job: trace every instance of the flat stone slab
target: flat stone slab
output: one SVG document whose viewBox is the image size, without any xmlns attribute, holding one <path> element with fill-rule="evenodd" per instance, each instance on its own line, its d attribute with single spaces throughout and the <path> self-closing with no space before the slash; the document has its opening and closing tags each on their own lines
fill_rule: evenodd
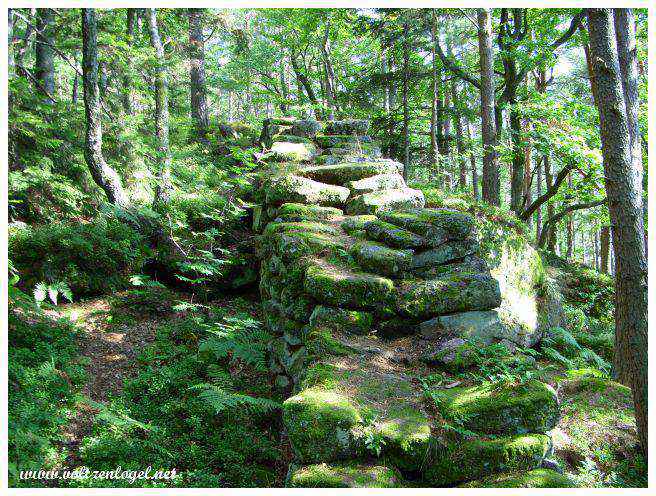
<svg viewBox="0 0 656 496">
<path fill-rule="evenodd" d="M 270 151 L 267 155 L 268 160 L 280 162 L 303 162 L 311 160 L 316 155 L 317 151 L 315 145 L 311 143 L 296 143 L 280 141 L 273 143 Z"/>
<path fill-rule="evenodd" d="M 396 226 L 376 219 L 367 223 L 363 226 L 367 236 L 370 239 L 381 242 L 393 247 L 400 248 L 419 248 L 425 245 L 422 237 L 402 228 Z"/>
<path fill-rule="evenodd" d="M 395 168 L 394 164 L 384 161 L 366 161 L 362 162 L 343 162 L 333 165 L 329 165 L 306 167 L 300 170 L 299 174 L 305 177 L 328 184 L 343 185 L 347 183 L 382 174 L 395 173 Z"/>
<path fill-rule="evenodd" d="M 494 338 L 502 338 L 506 334 L 504 326 L 496 310 L 488 310 L 484 311 L 474 311 L 438 316 L 432 319 L 422 322 L 419 326 L 420 333 L 425 336 L 432 336 L 436 334 L 453 335 L 469 340 L 479 340 L 486 344 L 491 344 Z"/>
<path fill-rule="evenodd" d="M 284 203 L 298 203 L 315 204 L 321 206 L 327 206 L 338 207 L 343 205 L 350 194 L 349 190 L 340 186 L 326 184 L 307 178 L 291 174 L 276 179 L 270 183 L 266 195 L 266 200 L 269 205 L 280 205 Z"/>
<path fill-rule="evenodd" d="M 371 313 L 365 311 L 349 310 L 337 307 L 331 307 L 317 304 L 309 319 L 310 326 L 322 326 L 327 329 L 351 334 L 364 335 L 370 333 L 373 323 L 373 317 Z"/>
<path fill-rule="evenodd" d="M 304 284 L 305 290 L 312 296 L 321 302 L 335 306 L 356 309 L 365 308 L 374 308 L 387 302 L 394 288 L 392 281 L 386 278 L 372 274 L 361 272 L 353 272 L 347 269 L 327 264 L 311 265 L 306 272 Z"/>
<path fill-rule="evenodd" d="M 459 387 L 435 391 L 433 394 L 439 397 L 438 408 L 444 418 L 457 422 L 467 429 L 486 434 L 510 435 L 532 433 L 545 433 L 555 427 L 561 417 L 557 395 L 551 386 L 536 380 L 532 380 L 523 384 L 488 384 L 477 386 Z"/>
<path fill-rule="evenodd" d="M 460 485 L 459 487 L 468 488 L 570 488 L 577 487 L 573 481 L 566 476 L 550 469 L 540 468 L 529 471 L 495 474 L 480 480 L 474 481 Z"/>
<path fill-rule="evenodd" d="M 460 240 L 472 236 L 475 230 L 475 220 L 470 214 L 446 209 L 412 209 L 405 211 L 383 212 L 379 216 L 382 220 L 417 233 L 425 238 L 428 246 L 436 247 L 450 240 Z"/>
<path fill-rule="evenodd" d="M 344 186 L 350 189 L 353 196 L 366 193 L 388 189 L 403 189 L 406 185 L 401 175 L 397 173 L 384 173 L 354 181 L 347 182 Z"/>
<path fill-rule="evenodd" d="M 489 275 L 483 274 L 463 274 L 441 279 L 411 281 L 400 284 L 396 292 L 396 308 L 401 315 L 412 317 L 430 317 L 452 313 L 476 310 L 488 310 L 498 307 L 501 301 L 499 286 L 497 281 Z"/>
<path fill-rule="evenodd" d="M 379 243 L 367 241 L 360 241 L 351 246 L 350 252 L 356 260 L 366 271 L 391 277 L 398 276 L 409 269 L 412 259 L 412 250 L 396 250 Z"/>
<path fill-rule="evenodd" d="M 333 220 L 342 216 L 344 211 L 333 207 L 323 207 L 316 205 L 306 205 L 298 203 L 284 203 L 277 211 L 275 218 L 276 221 L 280 220 L 288 222 L 309 221 L 320 221 Z"/>
<path fill-rule="evenodd" d="M 451 241 L 446 242 L 435 248 L 418 253 L 413 257 L 412 265 L 413 269 L 424 269 L 428 267 L 450 263 L 461 260 L 470 255 L 477 253 L 479 248 L 478 241 L 471 239 Z"/>
<path fill-rule="evenodd" d="M 418 207 L 423 207 L 425 202 L 423 194 L 421 191 L 408 188 L 402 189 L 392 189 L 368 193 L 356 196 L 350 199 L 346 207 L 346 211 L 349 215 L 364 214 L 375 214 L 379 212 L 397 209 L 404 209 Z"/>
</svg>

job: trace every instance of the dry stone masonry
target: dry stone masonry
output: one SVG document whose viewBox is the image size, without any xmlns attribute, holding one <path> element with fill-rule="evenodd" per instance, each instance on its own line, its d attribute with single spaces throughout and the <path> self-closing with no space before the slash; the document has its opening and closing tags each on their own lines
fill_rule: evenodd
<svg viewBox="0 0 656 496">
<path fill-rule="evenodd" d="M 453 486 L 500 474 L 508 477 L 539 469 L 552 448 L 548 434 L 560 417 L 555 391 L 535 380 L 518 386 L 458 386 L 427 391 L 420 379 L 436 364 L 449 362 L 465 339 L 482 336 L 489 343 L 512 335 L 498 312 L 504 300 L 500 284 L 481 254 L 481 241 L 474 217 L 458 210 L 426 208 L 423 193 L 407 186 L 402 176 L 403 164 L 380 157 L 380 146 L 366 135 L 369 125 L 365 120 L 328 122 L 279 120 L 270 122 L 269 169 L 261 175 L 253 228 L 260 233 L 256 247 L 261 262 L 260 285 L 266 325 L 275 336 L 271 344 L 271 369 L 278 385 L 290 394 L 283 406 L 283 420 L 295 457 L 288 479 L 289 486 L 376 487 L 404 486 L 404 479 L 435 487 Z M 551 481 L 561 481 L 558 475 L 547 471 Z"/>
</svg>

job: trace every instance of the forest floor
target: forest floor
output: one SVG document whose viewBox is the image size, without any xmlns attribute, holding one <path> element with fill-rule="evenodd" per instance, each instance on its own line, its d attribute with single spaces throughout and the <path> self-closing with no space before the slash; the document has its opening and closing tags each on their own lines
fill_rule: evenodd
<svg viewBox="0 0 656 496">
<path fill-rule="evenodd" d="M 64 467 L 76 467 L 79 463 L 78 449 L 83 439 L 91 433 L 95 417 L 100 411 L 99 407 L 107 403 L 110 398 L 118 396 L 122 391 L 125 379 L 135 376 L 137 371 L 137 358 L 142 349 L 154 340 L 156 329 L 162 318 L 157 316 L 137 321 L 114 324 L 112 299 L 103 297 L 62 306 L 58 312 L 60 317 L 67 317 L 76 322 L 82 332 L 79 343 L 81 360 L 85 365 L 87 380 L 80 393 L 81 395 L 69 417 L 70 423 L 64 427 L 62 435 L 63 445 L 68 454 L 64 462 Z"/>
</svg>

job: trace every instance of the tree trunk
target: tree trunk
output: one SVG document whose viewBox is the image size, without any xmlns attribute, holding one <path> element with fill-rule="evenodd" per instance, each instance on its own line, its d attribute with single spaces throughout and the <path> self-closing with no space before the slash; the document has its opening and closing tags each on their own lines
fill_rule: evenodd
<svg viewBox="0 0 656 496">
<path fill-rule="evenodd" d="M 524 158 L 521 143 L 521 121 L 518 113 L 514 106 L 516 102 L 510 101 L 511 106 L 510 111 L 510 126 L 512 153 L 511 193 L 511 209 L 517 216 L 522 212 L 522 206 L 524 179 Z"/>
<path fill-rule="evenodd" d="M 459 172 L 458 188 L 464 191 L 467 186 L 466 175 L 467 177 L 467 170 L 464 144 L 463 141 L 463 135 L 462 122 L 458 110 L 456 110 L 454 114 L 454 122 L 456 133 L 456 147 L 458 156 Z M 455 78 L 454 80 L 453 78 L 451 87 L 453 107 L 457 107 L 458 98 Z"/>
<path fill-rule="evenodd" d="M 77 104 L 78 96 L 78 76 L 77 72 L 75 72 L 74 77 L 72 91 L 72 98 L 71 100 L 74 105 Z"/>
<path fill-rule="evenodd" d="M 53 49 L 55 32 L 54 25 L 54 9 L 43 8 L 45 9 L 37 9 L 37 31 L 35 49 L 35 69 L 34 74 L 46 96 L 46 102 L 54 104 L 55 86 L 54 50 Z"/>
<path fill-rule="evenodd" d="M 281 56 L 279 66 L 279 79 L 281 87 L 281 91 L 282 101 L 279 105 L 281 112 L 286 113 L 288 109 L 287 104 L 289 91 L 285 75 L 285 61 L 284 56 Z"/>
<path fill-rule="evenodd" d="M 539 198 L 542 194 L 542 167 L 538 159 L 537 167 L 536 176 L 537 174 L 536 181 L 537 197 Z M 542 226 L 542 212 L 541 206 L 536 209 L 536 240 L 540 238 L 540 234 Z"/>
<path fill-rule="evenodd" d="M 442 137 L 441 141 L 443 146 L 443 155 L 450 155 L 451 151 L 451 118 L 450 114 L 444 113 L 442 125 Z M 449 90 L 448 86 L 447 86 L 444 93 L 444 108 L 449 109 L 452 103 L 451 100 L 451 93 Z"/>
<path fill-rule="evenodd" d="M 155 205 L 168 202 L 172 189 L 170 168 L 171 164 L 171 157 L 169 145 L 169 120 L 168 97 L 168 79 L 165 64 L 165 55 L 157 24 L 156 9 L 147 9 L 149 29 L 151 44 L 155 52 L 157 63 L 155 75 L 155 117 L 156 133 L 158 140 L 158 147 L 157 184 L 154 201 Z"/>
<path fill-rule="evenodd" d="M 190 98 L 191 114 L 195 127 L 196 132 L 199 137 L 204 138 L 207 132 L 209 125 L 209 119 L 206 94 L 206 86 L 204 60 L 203 17 L 203 9 L 191 8 L 188 11 L 189 33 L 190 88 Z"/>
<path fill-rule="evenodd" d="M 615 366 L 620 381 L 632 387 L 638 435 L 643 452 L 647 457 L 648 435 L 647 400 L 648 396 L 647 339 L 647 267 L 645 254 L 640 171 L 636 167 L 633 157 L 630 123 L 622 85 L 622 73 L 619 60 L 611 9 L 589 9 L 587 13 L 592 61 L 599 114 L 606 187 L 612 230 L 616 280 L 615 333 Z M 619 24 L 619 37 L 626 36 L 630 47 L 635 41 L 632 32 Z M 635 81 L 628 81 L 629 85 L 635 85 Z"/>
<path fill-rule="evenodd" d="M 569 214 L 567 217 L 566 230 L 566 256 L 567 260 L 571 260 L 573 255 L 574 241 L 574 234 L 573 215 Z M 571 174 L 568 178 L 568 185 L 571 190 L 572 185 Z"/>
<path fill-rule="evenodd" d="M 101 107 L 98 86 L 97 30 L 95 9 L 82 9 L 83 73 L 83 87 L 86 123 L 85 146 L 84 155 L 94 181 L 102 188 L 110 202 L 121 207 L 127 206 L 129 202 L 117 172 L 107 165 L 102 154 L 102 140 Z"/>
<path fill-rule="evenodd" d="M 330 58 L 330 15 L 328 14 L 326 18 L 324 35 L 321 47 L 323 68 L 326 99 L 328 110 L 328 120 L 334 120 L 337 107 L 335 100 L 335 77 Z"/>
<path fill-rule="evenodd" d="M 8 10 L 8 76 L 10 81 L 13 77 L 15 68 L 14 69 L 15 60 L 14 62 L 13 39 L 13 34 L 14 16 L 13 12 L 10 7 Z"/>
<path fill-rule="evenodd" d="M 430 133 L 430 139 L 429 158 L 428 162 L 430 174 L 434 174 L 438 180 L 438 184 L 441 184 L 439 165 L 439 156 L 438 133 L 437 127 L 438 125 L 438 111 L 440 95 L 439 90 L 439 85 L 440 73 L 438 68 L 438 64 L 436 52 L 437 34 L 437 16 L 434 10 L 432 12 L 431 35 L 432 71 L 432 89 L 431 110 Z"/>
<path fill-rule="evenodd" d="M 553 183 L 551 168 L 550 154 L 546 153 L 543 158 L 545 175 L 545 181 L 547 190 L 552 187 Z M 547 249 L 553 253 L 555 253 L 557 237 L 556 224 L 547 228 L 549 229 L 547 241 Z M 547 218 L 553 218 L 554 214 L 554 207 L 552 202 L 547 203 Z M 547 227 L 543 225 L 543 230 Z"/>
<path fill-rule="evenodd" d="M 129 115 L 135 114 L 135 92 L 132 77 L 132 71 L 133 71 L 131 54 L 129 53 L 126 61 L 127 67 L 123 77 L 123 92 L 122 96 L 124 112 Z M 131 47 L 134 41 L 134 37 L 137 17 L 138 17 L 137 9 L 131 8 L 127 8 L 126 29 L 126 41 L 128 46 Z"/>
<path fill-rule="evenodd" d="M 493 205 L 500 206 L 500 183 L 499 168 L 495 149 L 496 143 L 495 119 L 493 57 L 492 48 L 492 29 L 489 9 L 478 9 L 478 34 L 481 70 L 481 110 L 483 153 L 483 184 L 482 189 L 483 201 Z"/>
<path fill-rule="evenodd" d="M 608 273 L 609 260 L 610 242 L 610 226 L 605 225 L 601 227 L 600 234 L 600 271 L 603 273 Z"/>
<path fill-rule="evenodd" d="M 475 201 L 479 201 L 480 198 L 479 193 L 478 174 L 475 156 L 473 150 L 473 142 L 471 137 L 470 126 L 468 121 L 466 125 L 467 136 L 467 140 L 469 144 L 470 150 L 469 156 L 470 160 L 471 167 L 472 181 L 472 186 L 473 196 Z"/>
<path fill-rule="evenodd" d="M 409 117 L 408 97 L 409 87 L 409 59 L 410 55 L 409 42 L 409 26 L 407 20 L 403 26 L 403 92 L 402 96 L 403 102 L 403 136 L 404 150 L 403 161 L 404 165 L 403 176 L 406 183 L 409 175 L 410 159 Z"/>
</svg>

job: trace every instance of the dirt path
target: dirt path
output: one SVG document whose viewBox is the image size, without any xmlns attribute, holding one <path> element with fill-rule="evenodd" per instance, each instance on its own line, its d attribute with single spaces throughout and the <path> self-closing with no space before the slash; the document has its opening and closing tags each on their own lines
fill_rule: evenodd
<svg viewBox="0 0 656 496">
<path fill-rule="evenodd" d="M 106 404 L 110 398 L 121 393 L 124 380 L 135 375 L 137 367 L 137 358 L 143 347 L 153 341 L 159 321 L 155 318 L 139 319 L 125 324 L 113 325 L 111 321 L 111 306 L 107 297 L 93 300 L 62 306 L 59 313 L 75 320 L 79 327 L 83 331 L 79 343 L 81 355 L 86 362 L 87 381 L 80 393 L 91 401 L 78 401 L 69 418 L 69 422 L 63 429 L 63 447 L 69 452 L 63 466 L 74 467 L 79 465 L 79 447 L 84 437 L 91 434 L 95 416 L 99 411 L 98 404 Z"/>
</svg>

